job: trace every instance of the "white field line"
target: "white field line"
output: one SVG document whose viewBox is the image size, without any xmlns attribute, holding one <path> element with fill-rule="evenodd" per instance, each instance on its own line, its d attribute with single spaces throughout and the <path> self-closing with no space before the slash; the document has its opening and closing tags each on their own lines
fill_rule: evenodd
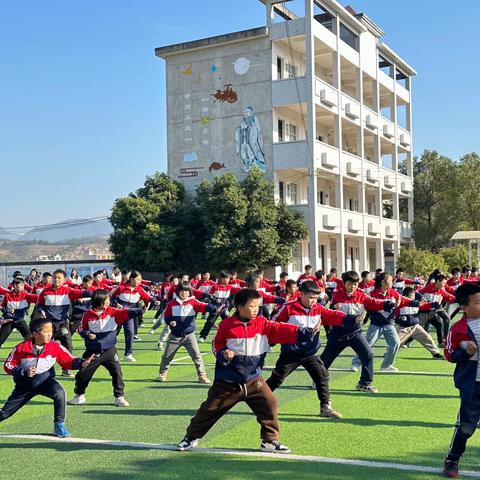
<svg viewBox="0 0 480 480">
<path fill-rule="evenodd" d="M 364 460 L 344 459 L 312 456 L 310 455 L 278 454 L 266 453 L 258 451 L 252 451 L 225 449 L 206 448 L 194 448 L 191 452 L 206 454 L 218 454 L 251 457 L 283 459 L 309 462 L 376 468 L 424 473 L 443 474 L 443 469 L 436 467 L 408 464 L 368 461 Z M 0 434 L 0 440 L 9 438 L 13 439 L 36 440 L 65 443 L 82 444 L 107 445 L 117 447 L 126 447 L 142 449 L 150 449 L 170 451 L 176 451 L 175 445 L 169 444 L 155 444 L 139 442 L 132 442 L 76 438 L 71 437 L 67 438 L 59 438 L 54 436 L 40 435 L 16 434 Z M 468 477 L 473 477 L 480 478 L 480 471 L 462 471 L 461 475 Z"/>
<path fill-rule="evenodd" d="M 191 358 L 188 354 L 187 356 L 181 357 L 172 361 L 170 365 L 174 365 L 175 364 L 179 365 L 179 363 L 180 362 L 183 360 L 190 359 L 191 361 Z M 213 352 L 205 352 L 200 354 L 203 356 L 211 353 Z M 191 365 L 191 363 L 185 363 L 185 365 Z M 182 364 L 180 364 L 180 365 L 184 365 Z M 206 363 L 205 365 L 207 365 Z"/>
</svg>

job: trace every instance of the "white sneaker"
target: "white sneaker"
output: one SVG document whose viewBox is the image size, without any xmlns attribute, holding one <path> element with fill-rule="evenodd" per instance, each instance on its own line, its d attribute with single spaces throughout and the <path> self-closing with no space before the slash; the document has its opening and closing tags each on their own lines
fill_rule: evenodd
<svg viewBox="0 0 480 480">
<path fill-rule="evenodd" d="M 395 372 L 399 372 L 399 369 L 396 367 L 392 365 L 387 366 L 389 367 L 381 367 L 380 371 L 383 372 L 391 372 L 391 373 Z"/>
<path fill-rule="evenodd" d="M 121 397 L 116 397 L 114 403 L 115 406 L 120 407 L 127 407 L 131 405 L 126 400 L 123 396 Z"/>
<path fill-rule="evenodd" d="M 291 450 L 286 446 L 275 440 L 274 440 L 270 442 L 264 441 L 261 442 L 260 450 L 263 452 L 286 454 L 291 453 Z"/>
<path fill-rule="evenodd" d="M 202 384 L 211 384 L 211 382 L 209 378 L 205 375 L 200 375 L 198 378 L 198 382 Z"/>
<path fill-rule="evenodd" d="M 141 341 L 141 339 L 138 335 L 134 335 L 133 338 L 134 341 Z"/>
<path fill-rule="evenodd" d="M 69 401 L 68 402 L 69 405 L 82 405 L 86 403 L 86 399 L 84 395 L 83 394 L 81 395 L 74 395 L 74 397 Z"/>
<path fill-rule="evenodd" d="M 200 343 L 204 343 L 206 339 L 203 337 L 199 337 L 198 342 Z"/>
<path fill-rule="evenodd" d="M 159 374 L 159 376 L 154 380 L 157 382 L 162 383 L 166 381 L 167 377 L 167 373 L 162 373 L 164 374 Z"/>
<path fill-rule="evenodd" d="M 163 351 L 164 349 L 164 342 L 158 342 L 157 345 L 157 351 Z"/>
<path fill-rule="evenodd" d="M 357 365 L 353 365 L 352 363 L 350 370 L 353 372 L 358 372 L 359 370 L 359 366 Z"/>
<path fill-rule="evenodd" d="M 155 330 L 152 329 L 150 332 L 150 334 L 154 335 L 155 334 Z"/>
<path fill-rule="evenodd" d="M 129 362 L 136 362 L 136 359 L 134 358 L 132 354 L 128 354 L 130 355 L 125 355 L 124 360 L 124 361 Z"/>
<path fill-rule="evenodd" d="M 187 436 L 182 440 L 182 441 L 178 443 L 176 449 L 179 451 L 184 451 L 189 450 L 196 447 L 199 443 L 199 439 L 192 439 Z"/>
</svg>

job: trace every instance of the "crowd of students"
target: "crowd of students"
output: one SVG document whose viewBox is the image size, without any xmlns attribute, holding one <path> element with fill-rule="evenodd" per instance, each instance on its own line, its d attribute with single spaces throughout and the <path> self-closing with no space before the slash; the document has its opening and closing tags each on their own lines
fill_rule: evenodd
<svg viewBox="0 0 480 480">
<path fill-rule="evenodd" d="M 303 274 L 293 280 L 283 271 L 278 281 L 268 280 L 261 270 L 250 272 L 243 281 L 233 272 L 221 271 L 215 282 L 208 272 L 193 274 L 166 274 L 163 282 L 155 283 L 144 280 L 139 272 L 115 268 L 110 277 L 104 270 L 80 278 L 74 269 L 69 276 L 62 270 L 40 274 L 34 269 L 25 278 L 16 271 L 9 285 L 1 288 L 0 348 L 15 328 L 25 339 L 15 347 L 5 362 L 5 371 L 14 376 L 15 388 L 0 411 L 0 422 L 11 416 L 36 395 L 44 395 L 54 400 L 54 433 L 62 438 L 70 435 L 65 424 L 66 392 L 55 379 L 54 363 L 59 363 L 63 376 L 72 376 L 71 370 L 76 370 L 74 396 L 68 403 L 74 405 L 86 404 L 85 393 L 96 370 L 102 365 L 112 377 L 114 405 L 121 407 L 130 406 L 124 395 L 125 388 L 117 346 L 118 334 L 124 333 L 124 362 L 134 362 L 134 342 L 143 323 L 143 313 L 150 308 L 157 309 L 151 334 L 162 328 L 156 348 L 163 353 L 156 382 L 167 382 L 168 369 L 181 346 L 185 347 L 195 366 L 200 384 L 210 384 L 198 344 L 206 341 L 212 330 L 217 329 L 211 346 L 216 357 L 215 378 L 207 397 L 189 424 L 185 437 L 176 447 L 181 451 L 193 448 L 215 423 L 238 402 L 245 401 L 255 414 L 261 426 L 261 451 L 288 454 L 289 449 L 279 441 L 278 404 L 273 393 L 291 373 L 301 366 L 308 372 L 319 397 L 319 416 L 334 419 L 343 417 L 334 407 L 329 394 L 329 367 L 348 346 L 356 353 L 350 370 L 361 373 L 355 390 L 374 395 L 379 391 L 374 385 L 373 346 L 383 336 L 387 346 L 379 369 L 386 373 L 399 372 L 394 363 L 399 351 L 416 339 L 431 355 L 433 360 L 443 360 L 442 349 L 448 361 L 456 363 L 455 384 L 460 391 L 461 406 L 451 445 L 444 466 L 445 476 L 458 477 L 458 462 L 480 419 L 480 371 L 477 352 L 480 341 L 480 274 L 470 267 L 454 268 L 448 275 L 436 269 L 427 279 L 421 276 L 410 278 L 399 268 L 394 275 L 379 269 L 375 273 L 347 271 L 338 276 L 337 269 L 314 271 L 308 264 Z M 265 357 L 274 344 L 281 344 L 280 355 L 268 380 L 261 377 Z M 77 333 L 84 339 L 85 351 L 80 358 L 73 357 L 72 336 Z M 325 328 L 326 344 L 320 356 L 320 328 Z M 196 320 L 199 313 L 205 319 L 203 327 L 197 335 Z M 450 327 L 452 321 L 461 309 L 464 316 Z M 429 333 L 430 327 L 434 327 L 436 342 Z"/>
</svg>

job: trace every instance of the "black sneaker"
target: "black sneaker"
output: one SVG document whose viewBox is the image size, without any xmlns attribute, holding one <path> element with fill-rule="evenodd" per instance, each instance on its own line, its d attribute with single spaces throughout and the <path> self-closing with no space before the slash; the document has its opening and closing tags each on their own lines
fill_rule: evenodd
<svg viewBox="0 0 480 480">
<path fill-rule="evenodd" d="M 450 478 L 459 478 L 458 461 L 448 460 L 447 458 L 444 463 L 444 473 L 445 477 Z"/>
<path fill-rule="evenodd" d="M 183 440 L 177 444 L 176 450 L 180 451 L 184 451 L 189 450 L 196 447 L 199 443 L 199 439 L 194 439 L 187 436 L 185 436 Z"/>
<path fill-rule="evenodd" d="M 290 453 L 291 451 L 288 447 L 275 440 L 274 440 L 270 442 L 264 441 L 261 442 L 260 450 L 263 452 L 273 453 L 286 454 Z"/>
<path fill-rule="evenodd" d="M 437 354 L 433 354 L 432 357 L 433 359 L 437 359 L 442 360 L 444 359 L 444 356 L 439 353 L 435 353 Z"/>
</svg>

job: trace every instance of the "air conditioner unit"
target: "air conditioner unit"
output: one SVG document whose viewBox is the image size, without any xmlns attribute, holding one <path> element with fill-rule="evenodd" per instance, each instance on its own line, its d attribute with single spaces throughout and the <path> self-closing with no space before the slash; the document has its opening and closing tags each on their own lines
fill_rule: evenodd
<svg viewBox="0 0 480 480">
<path fill-rule="evenodd" d="M 384 177 L 384 183 L 385 187 L 389 188 L 393 188 L 395 186 L 394 181 L 393 183 L 391 179 L 388 175 Z"/>
<path fill-rule="evenodd" d="M 365 122 L 367 127 L 374 129 L 376 129 L 378 128 L 378 124 L 377 117 L 373 115 L 367 115 L 366 118 Z"/>
<path fill-rule="evenodd" d="M 367 181 L 371 182 L 372 183 L 376 183 L 377 181 L 377 180 L 374 175 L 374 174 L 371 169 L 367 169 L 366 173 L 366 177 Z"/>
<path fill-rule="evenodd" d="M 345 114 L 352 118 L 356 119 L 359 118 L 360 114 L 360 110 L 358 104 L 352 103 L 346 103 L 345 108 Z"/>
<path fill-rule="evenodd" d="M 348 226 L 348 230 L 351 232 L 357 232 L 360 230 L 356 226 L 353 219 L 348 219 L 348 223 L 347 221 Z"/>
<path fill-rule="evenodd" d="M 333 216 L 326 214 L 324 216 L 323 214 L 322 221 L 323 227 L 329 229 L 333 229 L 337 227 L 338 226 L 337 223 L 333 217 Z"/>
<path fill-rule="evenodd" d="M 411 193 L 411 186 L 405 182 L 401 182 L 401 191 L 404 193 Z"/>
<path fill-rule="evenodd" d="M 332 169 L 336 167 L 336 164 L 329 160 L 329 156 L 328 156 L 327 152 L 322 152 L 321 155 L 321 165 L 326 168 Z"/>
<path fill-rule="evenodd" d="M 368 234 L 375 235 L 379 233 L 378 229 L 378 225 L 377 225 L 373 223 L 368 223 Z"/>
<path fill-rule="evenodd" d="M 401 134 L 400 137 L 400 144 L 403 146 L 410 146 L 410 136 L 407 134 Z"/>
<path fill-rule="evenodd" d="M 323 88 L 320 92 L 320 98 L 321 102 L 331 107 L 336 106 L 337 104 L 337 100 L 336 95 L 332 90 Z"/>
<path fill-rule="evenodd" d="M 385 236 L 389 238 L 393 238 L 395 237 L 395 233 L 393 227 L 389 225 L 388 224 L 385 228 Z"/>
<path fill-rule="evenodd" d="M 347 162 L 346 165 L 346 171 L 349 176 L 356 177 L 359 175 L 359 172 L 353 170 L 353 166 L 352 162 Z"/>
<path fill-rule="evenodd" d="M 386 137 L 391 138 L 394 136 L 393 127 L 392 125 L 388 124 L 384 124 L 383 127 L 383 135 Z"/>
</svg>

